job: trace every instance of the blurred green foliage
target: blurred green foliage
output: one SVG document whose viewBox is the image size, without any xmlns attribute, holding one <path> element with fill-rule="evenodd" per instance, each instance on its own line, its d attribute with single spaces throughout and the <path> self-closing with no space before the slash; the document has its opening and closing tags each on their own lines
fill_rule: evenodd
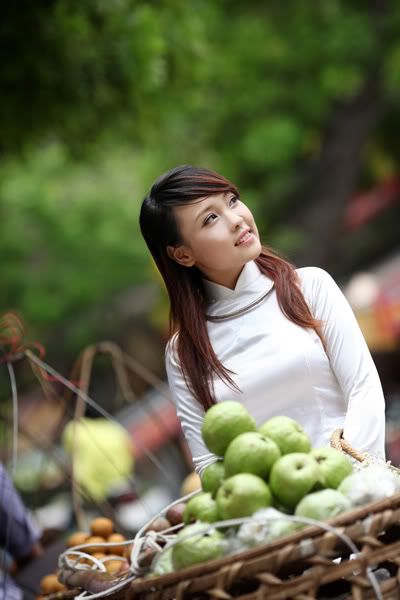
<svg viewBox="0 0 400 600">
<path fill-rule="evenodd" d="M 2 308 L 16 307 L 32 321 L 46 324 L 74 314 L 74 312 L 134 280 L 139 282 L 144 279 L 143 267 L 145 250 L 138 235 L 138 203 L 132 200 L 137 185 L 128 151 L 114 149 L 113 154 L 98 158 L 95 164 L 70 163 L 61 145 L 51 144 L 22 158 L 9 158 L 0 167 L 1 204 L 4 215 L 0 222 L 0 246 L 3 259 L 1 274 L 3 286 Z"/>
<path fill-rule="evenodd" d="M 111 295 L 115 291 L 154 277 L 137 222 L 139 206 L 149 184 L 161 172 L 179 163 L 195 163 L 219 170 L 239 185 L 259 224 L 263 237 L 288 255 L 305 242 L 303 232 L 285 220 L 299 203 L 298 189 L 305 175 L 318 159 L 336 109 L 359 93 L 367 79 L 374 79 L 383 117 L 371 135 L 360 179 L 370 184 L 392 174 L 398 163 L 400 143 L 396 128 L 400 118 L 400 3 L 393 1 L 375 3 L 346 0 L 312 3 L 302 0 L 284 3 L 273 0 L 267 3 L 202 0 L 88 0 L 82 4 L 61 0 L 39 0 L 34 3 L 10 3 L 4 11 L 0 39 L 3 61 L 0 77 L 4 92 L 0 98 L 0 239 L 2 293 L 0 311 L 17 308 L 28 322 L 47 327 Z"/>
</svg>

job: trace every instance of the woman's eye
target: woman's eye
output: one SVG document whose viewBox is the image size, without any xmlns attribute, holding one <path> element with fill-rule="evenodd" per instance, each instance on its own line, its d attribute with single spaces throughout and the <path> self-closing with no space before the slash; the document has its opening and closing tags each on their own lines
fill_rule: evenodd
<svg viewBox="0 0 400 600">
<path fill-rule="evenodd" d="M 205 225 L 207 225 L 210 221 L 211 223 L 211 217 L 216 217 L 216 215 L 215 214 L 211 214 L 205 219 L 204 224 Z"/>
<path fill-rule="evenodd" d="M 205 219 L 204 224 L 205 225 L 206 225 L 214 220 L 213 217 L 217 217 L 218 216 L 213 213 L 212 213 Z M 229 200 L 229 206 L 235 205 L 239 200 L 239 197 L 235 196 L 232 196 Z"/>
</svg>

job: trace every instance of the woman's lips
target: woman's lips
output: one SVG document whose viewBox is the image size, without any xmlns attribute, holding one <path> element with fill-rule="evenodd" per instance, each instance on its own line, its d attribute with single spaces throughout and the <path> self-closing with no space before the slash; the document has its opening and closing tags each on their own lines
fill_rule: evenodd
<svg viewBox="0 0 400 600">
<path fill-rule="evenodd" d="M 242 246 L 251 244 L 254 240 L 254 234 L 250 231 L 248 232 L 246 232 L 239 242 L 236 243 L 236 246 Z"/>
</svg>

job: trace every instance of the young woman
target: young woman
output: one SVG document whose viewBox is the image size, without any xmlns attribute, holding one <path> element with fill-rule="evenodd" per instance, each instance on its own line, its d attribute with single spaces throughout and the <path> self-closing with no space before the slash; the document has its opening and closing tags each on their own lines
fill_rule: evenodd
<svg viewBox="0 0 400 600">
<path fill-rule="evenodd" d="M 310 437 L 314 447 L 328 444 L 333 430 L 344 427 L 344 437 L 357 449 L 384 458 L 385 419 L 383 394 L 378 374 L 365 341 L 350 307 L 340 290 L 328 273 L 316 266 L 297 269 L 261 243 L 252 213 L 241 200 L 237 188 L 222 176 L 206 169 L 180 165 L 162 175 L 153 185 L 141 208 L 140 219 L 141 231 L 166 285 L 170 301 L 170 338 L 165 350 L 167 376 L 183 431 L 191 451 L 195 468 L 199 473 L 216 458 L 205 446 L 200 434 L 205 411 L 215 403 L 226 400 L 236 400 L 243 403 L 254 417 L 258 425 L 274 415 L 287 415 L 301 424 Z"/>
</svg>

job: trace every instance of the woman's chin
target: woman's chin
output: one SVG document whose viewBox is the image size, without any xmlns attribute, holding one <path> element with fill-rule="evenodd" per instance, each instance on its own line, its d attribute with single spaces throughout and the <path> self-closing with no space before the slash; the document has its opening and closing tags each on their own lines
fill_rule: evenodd
<svg viewBox="0 0 400 600">
<path fill-rule="evenodd" d="M 249 247 L 248 251 L 249 249 L 250 258 L 247 260 L 254 260 L 259 257 L 262 251 L 262 246 L 259 240 L 258 239 Z"/>
</svg>

